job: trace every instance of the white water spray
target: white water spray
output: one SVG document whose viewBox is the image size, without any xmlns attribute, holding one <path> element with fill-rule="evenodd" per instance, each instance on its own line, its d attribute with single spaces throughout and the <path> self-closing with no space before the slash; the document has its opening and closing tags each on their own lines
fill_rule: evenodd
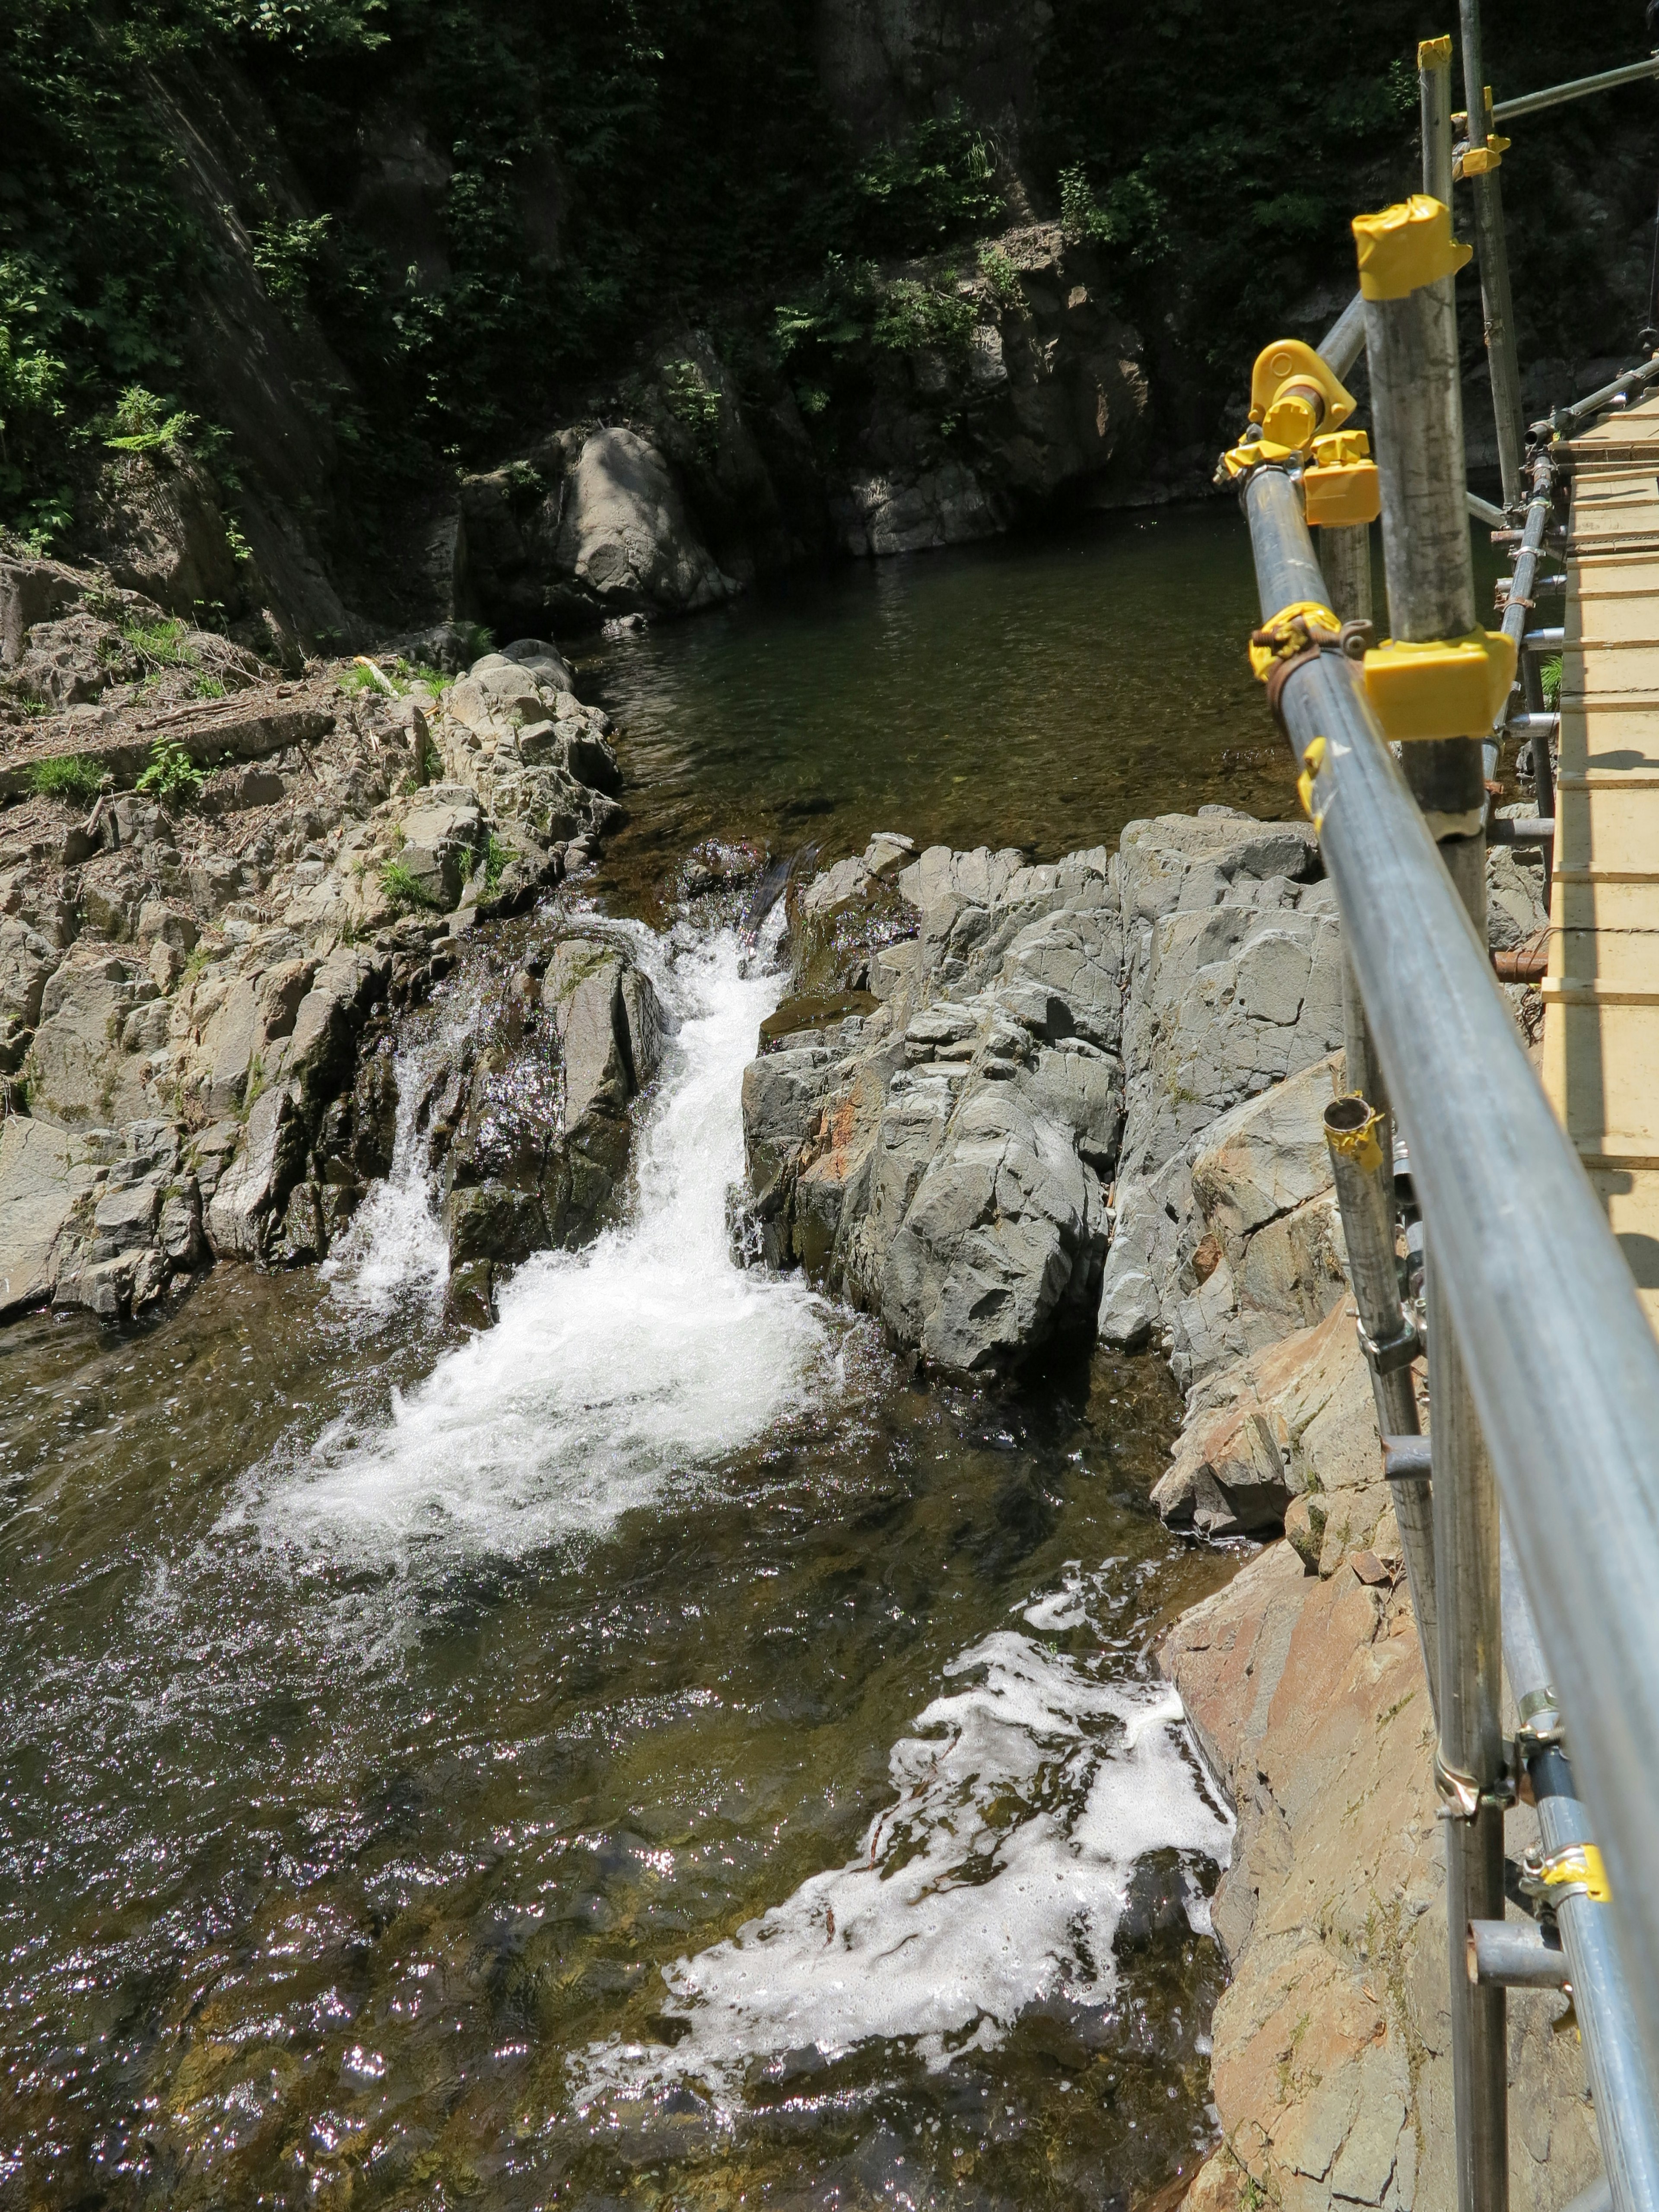
<svg viewBox="0 0 1659 2212">
<path fill-rule="evenodd" d="M 628 1220 L 580 1254 L 542 1254 L 521 1267 L 501 1295 L 499 1325 L 441 1358 L 427 1381 L 393 1399 L 389 1418 L 334 1422 L 301 1464 L 264 1476 L 250 1506 L 268 1540 L 369 1563 L 446 1565 L 464 1555 L 517 1556 L 569 1535 L 595 1535 L 672 1483 L 688 1482 L 790 1414 L 805 1411 L 836 1392 L 848 1324 L 796 1278 L 774 1279 L 734 1267 L 726 1245 L 726 1188 L 742 1174 L 741 1075 L 781 979 L 727 931 L 657 969 L 657 983 L 680 1022 L 641 1139 L 636 1190 Z M 404 1194 L 384 1198 L 349 1280 L 360 1297 L 380 1284 L 421 1278 L 431 1249 L 413 1204 L 418 1175 L 409 1176 Z"/>
<path fill-rule="evenodd" d="M 1151 1850 L 1172 1847 L 1226 1863 L 1232 1823 L 1200 1782 L 1178 1695 L 1161 1686 L 1102 1680 L 1093 1665 L 1056 1650 L 1042 1633 L 1089 1624 L 1113 1562 L 1088 1577 L 1070 1567 L 1060 1590 L 1025 1608 L 1024 1627 L 991 1633 L 945 1668 L 948 1684 L 890 1753 L 890 1775 L 899 1801 L 875 1820 L 852 1863 L 811 1877 L 790 1898 L 723 1942 L 665 1971 L 668 2014 L 684 2025 L 673 2047 L 595 2044 L 573 2068 L 573 2090 L 582 2112 L 652 2098 L 664 2085 L 691 2077 L 712 2087 L 729 2117 L 754 2058 L 814 2051 L 830 2061 L 872 2039 L 903 2040 L 935 2068 L 963 2050 L 994 2048 L 1028 2006 L 1051 1999 L 1095 2008 L 1109 1999 L 1117 1979 L 1113 1943 L 1136 1862 Z M 1195 1931 L 1208 1933 L 1207 1902 L 1193 1880 L 1187 1910 Z"/>
</svg>

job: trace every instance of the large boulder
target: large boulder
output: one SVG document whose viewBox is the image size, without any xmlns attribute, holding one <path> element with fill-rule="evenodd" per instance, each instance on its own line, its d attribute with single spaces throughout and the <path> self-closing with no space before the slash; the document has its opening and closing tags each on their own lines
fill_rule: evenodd
<svg viewBox="0 0 1659 2212">
<path fill-rule="evenodd" d="M 738 587 L 717 563 L 692 519 L 680 480 L 659 447 L 636 429 L 619 426 L 562 432 L 538 449 L 533 465 L 522 463 L 463 481 L 456 556 L 457 599 L 486 619 L 589 626 L 624 614 L 678 615 L 720 603 Z"/>
<path fill-rule="evenodd" d="M 635 432 L 621 427 L 594 431 L 585 442 L 569 482 L 556 552 L 561 569 L 568 579 L 567 599 L 578 596 L 592 616 L 601 617 L 635 611 L 681 613 L 718 604 L 736 588 L 718 568 L 691 522 L 681 492 L 660 453 Z"/>
<path fill-rule="evenodd" d="M 890 1330 L 943 1370 L 974 1373 L 1014 1369 L 1051 1338 L 1092 1334 L 1106 1236 L 1104 1190 L 1122 1118 L 1122 1073 L 1118 1059 L 1119 933 L 1112 870 L 1103 850 L 1032 868 L 1019 853 L 931 848 L 912 860 L 908 840 L 888 836 L 809 885 L 799 903 L 801 950 L 812 966 L 866 977 L 878 1005 L 766 1051 L 744 1074 L 744 1109 L 750 1219 L 759 1255 L 773 1265 L 794 1265 L 880 1315 Z M 900 937 L 879 889 L 891 878 L 915 935 Z"/>
</svg>

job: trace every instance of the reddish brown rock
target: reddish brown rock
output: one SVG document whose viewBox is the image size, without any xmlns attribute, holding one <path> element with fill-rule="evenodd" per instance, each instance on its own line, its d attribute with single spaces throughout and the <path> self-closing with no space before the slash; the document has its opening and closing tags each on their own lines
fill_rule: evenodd
<svg viewBox="0 0 1659 2212">
<path fill-rule="evenodd" d="M 1429 2210 L 1455 2203 L 1443 1844 L 1430 1767 L 1433 1738 L 1413 1620 L 1403 1590 L 1387 1587 L 1399 1540 L 1386 1511 L 1370 1547 L 1382 1578 L 1374 1588 L 1354 1573 L 1312 1576 L 1288 1543 L 1270 1546 L 1225 1589 L 1182 1617 L 1164 1644 L 1160 1663 L 1180 1690 L 1201 1749 L 1239 1813 L 1236 1856 L 1214 1902 L 1215 1925 L 1233 1972 L 1214 2019 L 1213 2091 L 1224 2141 L 1200 2173 L 1189 2202 L 1211 2212 L 1267 2203 L 1295 2212 L 1346 2204 Z M 1576 2036 L 1555 2032 L 1568 2008 L 1558 1993 L 1524 1991 L 1510 1998 L 1511 2204 L 1520 2212 L 1553 2212 L 1593 2178 L 1600 2161 Z M 1510 1814 L 1510 1855 L 1531 1840 L 1531 1815 Z"/>
</svg>

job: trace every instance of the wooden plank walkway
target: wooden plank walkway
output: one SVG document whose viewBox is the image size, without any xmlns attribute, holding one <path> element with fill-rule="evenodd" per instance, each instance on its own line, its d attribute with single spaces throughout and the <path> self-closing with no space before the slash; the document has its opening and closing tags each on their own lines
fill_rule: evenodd
<svg viewBox="0 0 1659 2212">
<path fill-rule="evenodd" d="M 1659 1333 L 1659 395 L 1604 421 L 1573 441 L 1555 851 L 1543 1058 L 1544 1085 L 1594 1182 Z"/>
</svg>

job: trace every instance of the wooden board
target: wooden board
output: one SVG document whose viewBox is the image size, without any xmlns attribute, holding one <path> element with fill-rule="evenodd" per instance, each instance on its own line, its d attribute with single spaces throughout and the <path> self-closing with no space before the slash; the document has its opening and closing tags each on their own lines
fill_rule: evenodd
<svg viewBox="0 0 1659 2212">
<path fill-rule="evenodd" d="M 1545 984 L 1544 1082 L 1552 1103 L 1582 1158 L 1640 1288 L 1650 1320 L 1659 1330 L 1659 397 L 1652 397 L 1573 441 L 1573 500 L 1566 551 L 1567 588 L 1549 963 Z"/>
</svg>

